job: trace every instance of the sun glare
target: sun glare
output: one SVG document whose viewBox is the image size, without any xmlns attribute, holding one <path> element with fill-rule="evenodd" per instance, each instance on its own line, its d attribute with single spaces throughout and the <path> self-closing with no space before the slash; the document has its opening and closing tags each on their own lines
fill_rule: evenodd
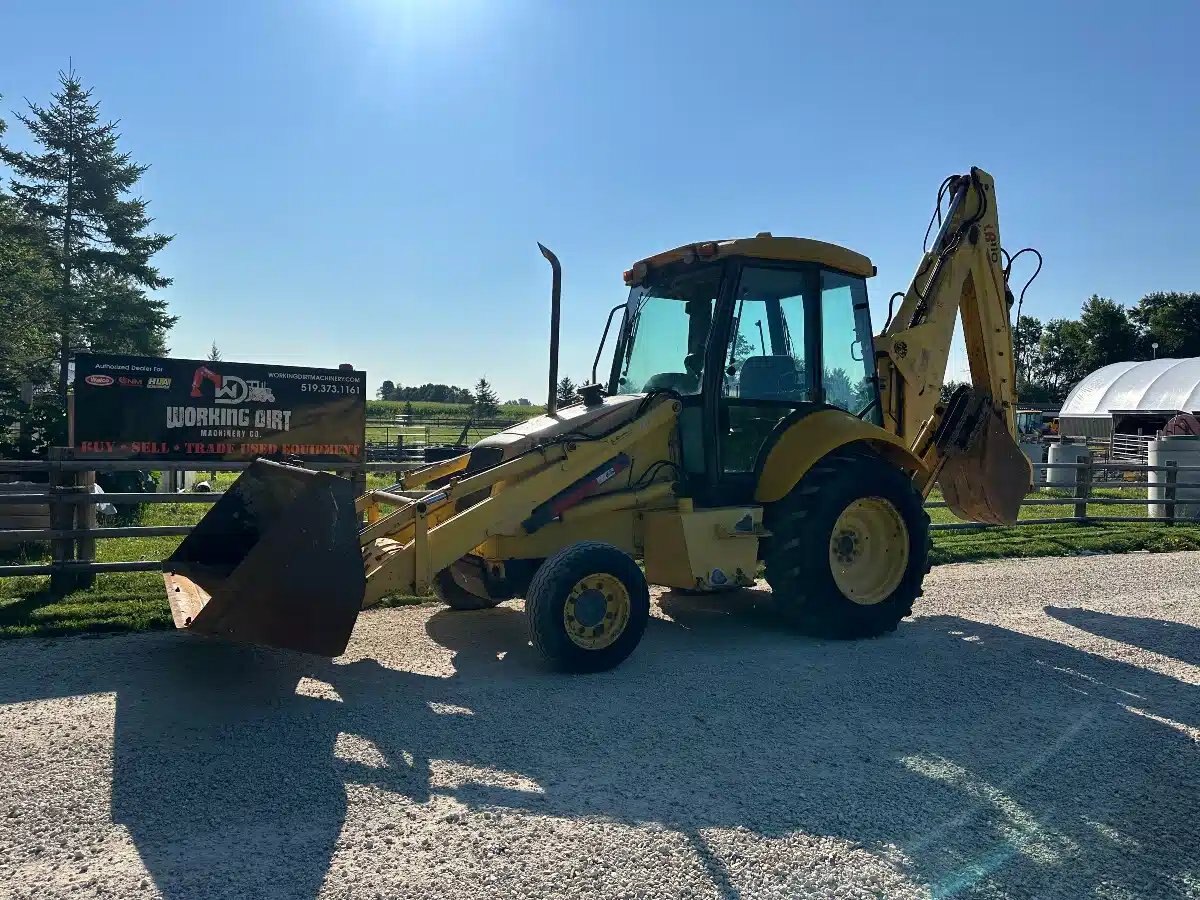
<svg viewBox="0 0 1200 900">
<path fill-rule="evenodd" d="M 352 11 L 356 26 L 376 49 L 389 47 L 413 52 L 423 49 L 442 50 L 480 37 L 495 20 L 503 5 L 486 0 L 349 0 L 342 8 Z"/>
</svg>

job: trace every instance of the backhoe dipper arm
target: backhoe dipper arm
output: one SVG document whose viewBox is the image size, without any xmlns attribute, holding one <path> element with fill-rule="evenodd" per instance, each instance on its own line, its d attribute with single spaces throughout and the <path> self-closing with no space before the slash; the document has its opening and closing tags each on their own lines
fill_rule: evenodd
<svg viewBox="0 0 1200 900">
<path fill-rule="evenodd" d="M 945 219 L 932 247 L 924 254 L 899 309 L 876 344 L 886 426 L 911 442 L 934 413 L 944 381 L 955 322 L 961 308 L 973 388 L 990 396 L 997 409 L 1003 411 L 1007 427 L 1015 433 L 1015 382 L 1009 314 L 1009 293 L 1005 284 L 993 179 L 986 172 L 974 167 L 968 175 L 951 176 L 945 186 L 952 199 Z"/>
<path fill-rule="evenodd" d="M 930 474 L 939 475 L 948 503 L 962 518 L 985 522 L 1012 522 L 1029 484 L 1029 464 L 1017 448 L 1015 374 L 1009 310 L 1013 300 L 1005 279 L 993 178 L 981 169 L 972 168 L 968 174 L 948 177 L 938 196 L 950 195 L 948 210 L 931 248 L 926 251 L 898 310 L 876 342 L 877 365 L 885 427 L 905 440 L 914 453 L 926 461 Z M 946 406 L 940 401 L 956 319 L 960 309 L 971 377 L 971 390 L 959 392 Z M 932 476 L 922 485 L 927 492 L 932 485 Z"/>
</svg>

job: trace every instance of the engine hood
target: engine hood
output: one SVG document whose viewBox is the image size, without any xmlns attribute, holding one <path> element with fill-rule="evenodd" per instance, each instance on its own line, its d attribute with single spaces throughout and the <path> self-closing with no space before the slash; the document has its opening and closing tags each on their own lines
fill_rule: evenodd
<svg viewBox="0 0 1200 900">
<path fill-rule="evenodd" d="M 477 456 L 490 465 L 515 457 L 537 445 L 568 434 L 579 434 L 583 436 L 595 436 L 614 430 L 635 418 L 645 394 L 607 396 L 600 405 L 589 407 L 581 403 L 560 409 L 553 415 L 544 415 L 533 418 L 479 441 L 472 449 L 472 462 Z"/>
</svg>

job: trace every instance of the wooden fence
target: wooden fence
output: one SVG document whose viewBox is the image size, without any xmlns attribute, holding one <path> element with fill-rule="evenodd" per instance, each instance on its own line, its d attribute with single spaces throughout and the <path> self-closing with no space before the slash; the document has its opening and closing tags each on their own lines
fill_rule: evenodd
<svg viewBox="0 0 1200 900">
<path fill-rule="evenodd" d="M 1160 466 L 1117 460 L 1098 459 L 1079 463 L 1034 463 L 1033 468 L 1036 473 L 1051 470 L 1075 470 L 1075 485 L 1049 485 L 1041 482 L 1022 500 L 1022 506 L 1060 506 L 1073 508 L 1070 516 L 1019 519 L 1015 526 L 996 526 L 965 522 L 932 524 L 932 530 L 954 530 L 1073 523 L 1079 524 L 1113 522 L 1159 522 L 1170 525 L 1185 519 L 1175 514 L 1179 506 L 1200 508 L 1200 466 L 1180 466 L 1173 462 Z M 1096 515 L 1088 511 L 1088 505 L 1147 507 L 1147 515 Z M 1095 496 L 1094 489 L 1146 490 L 1146 498 Z M 1137 481 L 1114 477 L 1113 473 L 1121 472 L 1141 476 Z M 930 501 L 925 504 L 927 508 L 945 508 L 949 505 L 943 501 Z M 1152 504 L 1163 508 L 1163 515 L 1150 516 L 1148 507 Z M 1161 482 L 1149 483 L 1149 473 L 1163 473 Z M 1071 491 L 1071 496 L 1065 498 L 1052 491 Z M 1150 497 L 1150 491 L 1159 491 L 1161 496 Z M 1178 496 L 1180 490 L 1187 492 L 1182 498 Z"/>
<path fill-rule="evenodd" d="M 96 471 L 154 470 L 159 471 L 194 471 L 199 465 L 195 462 L 168 462 L 72 460 L 61 451 L 45 461 L 0 461 L 0 473 L 38 473 L 48 475 L 48 484 L 33 485 L 27 493 L 0 492 L 0 505 L 25 504 L 50 508 L 49 528 L 0 529 L 0 546 L 20 542 L 50 542 L 51 562 L 35 564 L 0 565 L 0 578 L 21 575 L 50 575 L 52 591 L 64 591 L 91 584 L 96 573 L 157 571 L 162 567 L 158 561 L 95 561 L 95 541 L 105 539 L 187 535 L 193 525 L 102 527 L 97 523 L 97 504 L 186 503 L 212 504 L 223 495 L 219 492 L 187 493 L 92 493 Z M 1077 476 L 1069 498 L 1046 492 L 1054 489 L 1040 486 L 1025 497 L 1023 505 L 1070 507 L 1070 516 L 1021 519 L 1017 526 L 1063 523 L 1120 522 L 1175 522 L 1177 505 L 1200 505 L 1200 466 L 1153 466 L 1116 460 L 1097 460 L 1090 463 L 1035 464 L 1034 469 L 1076 470 Z M 401 470 L 417 467 L 402 461 L 312 466 L 349 475 L 363 486 L 367 472 Z M 1162 507 L 1162 516 L 1098 515 L 1089 512 L 1088 506 L 1146 506 L 1150 502 Z M 1162 497 L 1147 498 L 1095 496 L 1092 491 L 1102 488 L 1142 488 L 1159 490 Z M 1113 474 L 1130 471 L 1144 477 L 1152 472 L 1164 473 L 1161 484 L 1132 483 Z M 205 463 L 199 467 L 204 471 L 240 471 L 250 463 Z M 937 523 L 931 527 L 936 530 L 975 529 L 985 527 L 972 523 Z M 947 507 L 945 502 L 930 501 L 927 508 Z M 1181 499 L 1176 496 L 1179 490 L 1189 492 Z"/>
<path fill-rule="evenodd" d="M 0 547 L 20 543 L 49 542 L 51 551 L 50 563 L 0 565 L 0 578 L 21 575 L 50 575 L 52 591 L 64 591 L 92 584 L 96 573 L 160 571 L 160 561 L 96 561 L 95 542 L 101 539 L 184 536 L 192 530 L 193 525 L 121 526 L 99 526 L 96 507 L 101 504 L 126 505 L 148 503 L 215 503 L 223 492 L 170 492 L 94 493 L 96 471 L 192 471 L 217 472 L 242 471 L 250 462 L 197 462 L 73 460 L 68 452 L 55 449 L 48 460 L 0 460 L 0 474 L 48 476 L 46 483 L 31 484 L 27 492 L 0 492 L 0 507 L 27 505 L 32 509 L 49 508 L 49 528 L 5 528 L 0 525 Z M 382 471 L 393 472 L 416 468 L 419 464 L 402 462 L 313 464 L 307 467 L 334 472 L 352 478 L 362 493 L 367 472 Z"/>
</svg>

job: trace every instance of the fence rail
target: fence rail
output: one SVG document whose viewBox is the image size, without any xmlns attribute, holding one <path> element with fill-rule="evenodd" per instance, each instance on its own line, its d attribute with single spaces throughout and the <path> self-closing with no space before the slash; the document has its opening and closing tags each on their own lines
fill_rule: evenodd
<svg viewBox="0 0 1200 900">
<path fill-rule="evenodd" d="M 184 493 L 92 493 L 96 471 L 154 470 L 159 471 L 240 471 L 250 463 L 217 463 L 72 460 L 60 453 L 47 460 L 25 461 L 0 460 L 0 473 L 38 473 L 50 476 L 44 490 L 0 491 L 0 505 L 46 505 L 50 512 L 50 528 L 0 528 L 0 544 L 48 542 L 51 547 L 51 563 L 0 565 L 0 578 L 21 575 L 50 575 L 52 591 L 64 591 L 92 583 L 97 573 L 159 571 L 162 563 L 152 560 L 96 561 L 95 541 L 106 539 L 183 536 L 192 531 L 193 525 L 99 526 L 96 508 L 97 504 L 186 503 L 216 503 L 224 492 Z M 1034 470 L 1075 470 L 1076 477 L 1071 496 L 1058 496 L 1046 493 L 1054 488 L 1040 484 L 1023 499 L 1022 506 L 1074 507 L 1070 516 L 1020 519 L 1016 525 L 1158 522 L 1170 525 L 1184 518 L 1176 515 L 1179 507 L 1200 513 L 1200 473 L 1200 466 L 1163 465 L 1157 466 L 1109 459 L 1077 463 L 1034 463 Z M 347 473 L 362 485 L 368 472 L 405 470 L 417 467 L 415 462 L 318 464 L 309 468 Z M 1139 483 L 1093 478 L 1095 472 L 1163 473 L 1161 482 Z M 1148 506 L 1146 516 L 1094 514 L 1088 506 Z M 1146 489 L 1147 498 L 1095 496 L 1095 488 Z M 932 524 L 932 530 L 956 530 L 1004 527 L 962 522 Z M 945 501 L 929 501 L 926 508 L 947 508 Z M 1162 514 L 1152 516 L 1150 506 L 1158 507 Z"/>
<path fill-rule="evenodd" d="M 1108 456 L 1113 459 L 1136 460 L 1145 462 L 1148 458 L 1148 444 L 1156 439 L 1154 434 L 1147 435 L 1141 434 L 1113 433 L 1107 443 Z"/>
<path fill-rule="evenodd" d="M 392 418 L 373 418 L 367 420 L 365 441 L 369 453 L 377 454 L 383 451 L 402 451 L 418 452 L 425 447 L 458 443 L 461 436 L 468 444 L 526 420 L 517 418 L 498 418 L 477 420 L 449 417 L 406 417 L 399 415 Z"/>
<path fill-rule="evenodd" d="M 193 525 L 100 526 L 96 507 L 100 504 L 127 505 L 147 503 L 216 503 L 224 492 L 195 492 L 97 493 L 93 491 L 96 472 L 145 471 L 179 472 L 183 471 L 234 472 L 246 469 L 251 462 L 92 460 L 71 459 L 68 452 L 54 448 L 47 460 L 0 460 L 0 473 L 49 476 L 45 484 L 30 485 L 30 489 L 8 492 L 0 482 L 0 506 L 49 507 L 49 528 L 5 528 L 0 521 L 0 546 L 29 543 L 50 543 L 51 563 L 0 565 L 0 576 L 50 575 L 52 592 L 63 592 L 93 583 L 95 574 L 162 570 L 160 560 L 96 561 L 95 541 L 109 539 L 184 536 L 192 530 Z M 369 472 L 398 472 L 418 467 L 420 463 L 395 461 L 306 464 L 306 468 L 336 472 L 353 478 L 362 493 L 366 476 Z"/>
</svg>

